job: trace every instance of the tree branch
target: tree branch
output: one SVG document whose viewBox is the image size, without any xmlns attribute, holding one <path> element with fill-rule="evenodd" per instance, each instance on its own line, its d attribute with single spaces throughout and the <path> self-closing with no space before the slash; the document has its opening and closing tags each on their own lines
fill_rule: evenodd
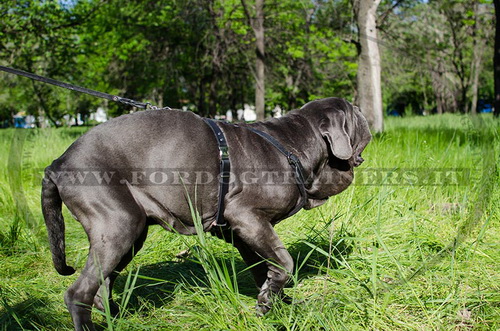
<svg viewBox="0 0 500 331">
<path fill-rule="evenodd" d="M 244 12 L 250 26 L 253 28 L 253 20 L 248 8 L 247 4 L 245 0 L 241 0 L 241 3 L 243 7 Z"/>
<path fill-rule="evenodd" d="M 397 0 L 393 5 L 380 16 L 378 21 L 377 24 L 377 28 L 382 25 L 385 20 L 390 13 L 405 0 Z"/>
</svg>

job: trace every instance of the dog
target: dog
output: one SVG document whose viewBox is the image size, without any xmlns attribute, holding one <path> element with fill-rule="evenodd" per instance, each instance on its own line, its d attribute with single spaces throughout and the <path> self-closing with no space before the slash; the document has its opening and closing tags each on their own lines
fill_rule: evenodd
<svg viewBox="0 0 500 331">
<path fill-rule="evenodd" d="M 290 161 L 264 138 L 248 128 L 259 130 L 273 137 L 300 159 L 307 179 L 305 187 L 306 197 L 304 209 L 310 209 L 325 203 L 328 198 L 345 190 L 353 181 L 353 169 L 363 162 L 361 154 L 371 139 L 367 122 L 359 109 L 341 98 L 327 98 L 310 102 L 280 118 L 247 124 L 218 123 L 228 142 L 231 167 L 230 181 L 223 214 L 227 227 L 217 227 L 214 221 L 217 210 L 220 153 L 214 134 L 202 118 L 194 113 L 177 110 L 153 110 L 124 115 L 97 126 L 80 137 L 57 159 L 46 168 L 42 186 L 42 210 L 48 232 L 50 247 L 55 268 L 62 275 L 72 274 L 76 270 L 66 264 L 65 247 L 65 226 L 61 210 L 63 202 L 77 221 L 83 226 L 90 243 L 89 255 L 80 276 L 66 291 L 64 298 L 76 330 L 95 330 L 91 320 L 91 305 L 104 310 L 103 293 L 108 293 L 112 312 L 116 315 L 118 308 L 111 298 L 113 284 L 119 272 L 123 270 L 142 246 L 150 225 L 158 224 L 168 230 L 187 235 L 196 234 L 188 197 L 199 213 L 204 231 L 208 231 L 233 244 L 239 251 L 246 264 L 250 266 L 258 289 L 257 310 L 264 315 L 271 307 L 273 297 L 279 296 L 293 269 L 293 260 L 274 230 L 273 226 L 283 219 L 303 201 L 296 183 L 279 176 L 291 172 Z M 277 178 L 261 178 L 263 173 L 277 175 Z"/>
</svg>

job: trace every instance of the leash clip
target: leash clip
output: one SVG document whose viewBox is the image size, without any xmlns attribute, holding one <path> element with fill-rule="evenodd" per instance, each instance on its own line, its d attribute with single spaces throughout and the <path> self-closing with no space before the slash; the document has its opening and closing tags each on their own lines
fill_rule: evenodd
<svg viewBox="0 0 500 331">
<path fill-rule="evenodd" d="M 162 108 L 161 108 L 157 106 L 152 105 L 150 102 L 146 102 L 145 105 L 145 109 L 148 110 L 171 110 L 173 109 L 167 106 L 166 106 Z"/>
</svg>

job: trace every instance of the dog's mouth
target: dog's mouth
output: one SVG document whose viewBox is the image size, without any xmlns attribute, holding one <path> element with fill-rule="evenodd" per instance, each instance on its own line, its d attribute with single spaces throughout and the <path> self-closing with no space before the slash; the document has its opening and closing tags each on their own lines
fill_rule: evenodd
<svg viewBox="0 0 500 331">
<path fill-rule="evenodd" d="M 352 168 L 350 160 L 343 160 L 337 157 L 331 153 L 329 153 L 328 164 L 328 166 L 334 169 L 336 169 L 340 171 L 348 171 Z"/>
<path fill-rule="evenodd" d="M 316 199 L 317 198 L 311 198 L 307 199 L 306 206 L 305 204 L 304 209 L 308 210 L 319 206 L 322 205 L 327 202 L 328 198 L 328 197 L 324 198 L 320 198 Z"/>
</svg>

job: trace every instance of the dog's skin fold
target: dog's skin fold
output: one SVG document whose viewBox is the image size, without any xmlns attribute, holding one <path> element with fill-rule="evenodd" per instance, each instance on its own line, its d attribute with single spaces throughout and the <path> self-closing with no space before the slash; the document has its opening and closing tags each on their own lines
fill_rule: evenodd
<svg viewBox="0 0 500 331">
<path fill-rule="evenodd" d="M 55 268 L 60 274 L 71 274 L 75 270 L 66 264 L 64 230 L 61 205 L 65 204 L 87 233 L 90 243 L 89 257 L 80 276 L 65 294 L 65 301 L 77 330 L 94 329 L 89 307 L 103 308 L 100 286 L 106 286 L 111 299 L 113 283 L 119 272 L 123 270 L 143 245 L 149 225 L 158 224 L 168 230 L 186 234 L 194 234 L 195 230 L 186 195 L 190 197 L 201 216 L 204 229 L 234 244 L 248 265 L 255 265 L 251 270 L 259 290 L 257 309 L 264 314 L 270 309 L 272 294 L 280 294 L 293 268 L 293 261 L 272 227 L 284 218 L 302 200 L 295 182 L 247 183 L 242 175 L 244 171 L 282 173 L 292 171 L 287 159 L 263 138 L 246 128 L 250 126 L 270 134 L 291 152 L 299 157 L 305 170 L 307 197 L 306 210 L 321 205 L 330 197 L 345 190 L 353 181 L 353 168 L 362 162 L 361 154 L 371 138 L 366 120 L 358 109 L 343 99 L 327 98 L 311 102 L 281 118 L 250 124 L 220 124 L 228 142 L 231 166 L 231 183 L 225 201 L 224 217 L 230 227 L 221 229 L 213 226 L 217 206 L 218 180 L 198 182 L 182 181 L 176 185 L 145 185 L 137 182 L 148 170 L 174 169 L 184 173 L 202 172 L 210 178 L 217 178 L 219 170 L 219 151 L 212 131 L 202 118 L 192 113 L 173 110 L 147 111 L 122 116 L 95 127 L 73 143 L 63 155 L 47 167 L 42 189 L 42 206 Z M 120 185 L 76 185 L 58 175 L 76 170 L 86 172 L 110 172 Z M 117 313 L 118 307 L 111 301 L 112 313 Z"/>
</svg>

